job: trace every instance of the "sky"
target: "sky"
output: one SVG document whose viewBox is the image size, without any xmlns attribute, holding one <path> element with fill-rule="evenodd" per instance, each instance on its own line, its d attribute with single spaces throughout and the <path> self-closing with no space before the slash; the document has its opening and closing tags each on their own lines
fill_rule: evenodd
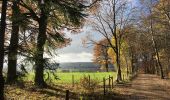
<svg viewBox="0 0 170 100">
<path fill-rule="evenodd" d="M 59 55 L 55 56 L 55 60 L 60 63 L 63 62 L 92 62 L 93 56 L 93 48 L 92 46 L 87 48 L 88 47 L 84 47 L 82 43 L 82 38 L 83 38 L 88 35 L 86 34 L 90 31 L 93 32 L 95 31 L 91 31 L 93 30 L 87 26 L 89 25 L 85 25 L 82 30 L 84 31 L 78 34 L 71 34 L 67 33 L 67 37 L 71 38 L 72 40 L 71 45 L 68 46 L 64 48 L 57 50 L 57 54 Z M 100 39 L 102 38 L 99 34 L 95 33 L 94 32 L 93 37 L 96 39 Z M 137 0 L 129 0 L 127 1 L 132 2 L 133 7 L 137 2 Z"/>
</svg>

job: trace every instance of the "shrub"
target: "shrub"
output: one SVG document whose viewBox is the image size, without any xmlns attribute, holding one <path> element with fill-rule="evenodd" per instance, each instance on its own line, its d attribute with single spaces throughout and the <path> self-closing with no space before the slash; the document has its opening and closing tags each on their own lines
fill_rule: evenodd
<svg viewBox="0 0 170 100">
<path fill-rule="evenodd" d="M 81 78 L 80 79 L 80 86 L 84 89 L 90 92 L 94 92 L 95 88 L 97 87 L 99 82 L 98 79 L 90 79 L 89 81 L 89 76 L 85 76 Z"/>
</svg>

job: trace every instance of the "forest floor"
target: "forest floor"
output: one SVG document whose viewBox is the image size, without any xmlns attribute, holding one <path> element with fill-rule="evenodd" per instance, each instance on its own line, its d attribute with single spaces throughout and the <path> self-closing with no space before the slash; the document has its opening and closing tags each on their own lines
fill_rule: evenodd
<svg viewBox="0 0 170 100">
<path fill-rule="evenodd" d="M 41 89 L 34 87 L 33 83 L 24 83 L 24 85 L 20 84 L 15 85 L 11 86 L 12 85 L 6 85 L 5 87 L 5 91 L 6 99 L 9 100 L 65 100 L 65 96 L 66 90 L 70 90 L 70 100 L 170 100 L 170 80 L 166 79 L 163 80 L 159 77 L 155 75 L 145 74 L 139 74 L 137 77 L 130 82 L 128 82 L 124 84 L 118 84 L 112 89 L 107 89 L 107 92 L 105 96 L 103 94 L 103 88 L 96 88 L 96 91 L 93 93 L 87 93 L 83 91 L 85 90 L 81 90 L 81 87 L 77 86 L 74 87 L 74 88 L 70 85 L 51 85 L 47 88 L 45 89 Z"/>
<path fill-rule="evenodd" d="M 170 100 L 170 80 L 164 79 L 159 79 L 161 78 L 155 75 L 145 74 L 140 74 L 129 84 L 119 85 L 114 88 L 114 92 L 115 91 L 121 95 L 124 95 L 125 99 L 128 100 Z"/>
</svg>

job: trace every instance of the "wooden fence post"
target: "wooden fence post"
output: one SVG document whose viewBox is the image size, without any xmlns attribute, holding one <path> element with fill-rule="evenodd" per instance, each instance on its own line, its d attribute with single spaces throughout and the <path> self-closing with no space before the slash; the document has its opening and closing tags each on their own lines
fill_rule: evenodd
<svg viewBox="0 0 170 100">
<path fill-rule="evenodd" d="M 104 91 L 104 95 L 106 95 L 106 89 L 105 82 L 105 78 L 103 78 L 103 85 Z"/>
<path fill-rule="evenodd" d="M 124 73 L 123 76 L 123 82 L 125 80 L 124 77 Z"/>
<path fill-rule="evenodd" d="M 69 90 L 66 90 L 66 96 L 65 100 L 69 100 Z"/>
<path fill-rule="evenodd" d="M 110 85 L 111 79 L 110 74 L 109 76 L 109 88 L 111 88 L 111 83 Z"/>
<path fill-rule="evenodd" d="M 124 80 L 126 80 L 126 76 L 124 74 Z"/>
<path fill-rule="evenodd" d="M 74 75 L 72 75 L 72 87 L 74 87 Z"/>
<path fill-rule="evenodd" d="M 113 76 L 112 79 L 112 83 L 111 81 L 112 85 L 112 89 L 113 87 Z"/>
<path fill-rule="evenodd" d="M 90 75 L 88 75 L 89 81 L 89 86 L 90 88 L 90 83 L 91 79 L 90 81 Z"/>
</svg>

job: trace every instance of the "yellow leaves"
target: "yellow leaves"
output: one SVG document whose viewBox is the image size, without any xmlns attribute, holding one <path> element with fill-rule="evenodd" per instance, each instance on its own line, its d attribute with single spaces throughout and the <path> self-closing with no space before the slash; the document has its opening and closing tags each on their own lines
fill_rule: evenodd
<svg viewBox="0 0 170 100">
<path fill-rule="evenodd" d="M 120 51 L 120 59 L 122 64 L 125 65 L 125 62 L 124 58 L 126 55 L 125 54 L 128 50 L 128 43 L 126 41 L 122 41 Z M 110 47 L 107 52 L 110 58 L 111 58 L 111 62 L 114 63 L 116 63 L 116 54 L 114 50 Z M 112 44 L 115 44 L 115 39 L 112 39 Z"/>
<path fill-rule="evenodd" d="M 111 63 L 115 63 L 116 61 L 116 55 L 113 49 L 111 48 L 109 48 L 107 52 L 108 54 L 111 59 Z"/>
<path fill-rule="evenodd" d="M 111 40 L 112 45 L 115 46 L 115 39 L 113 37 Z"/>
<path fill-rule="evenodd" d="M 100 60 L 100 62 L 99 60 L 100 64 L 104 65 L 105 63 L 106 65 L 106 60 Z"/>
</svg>

